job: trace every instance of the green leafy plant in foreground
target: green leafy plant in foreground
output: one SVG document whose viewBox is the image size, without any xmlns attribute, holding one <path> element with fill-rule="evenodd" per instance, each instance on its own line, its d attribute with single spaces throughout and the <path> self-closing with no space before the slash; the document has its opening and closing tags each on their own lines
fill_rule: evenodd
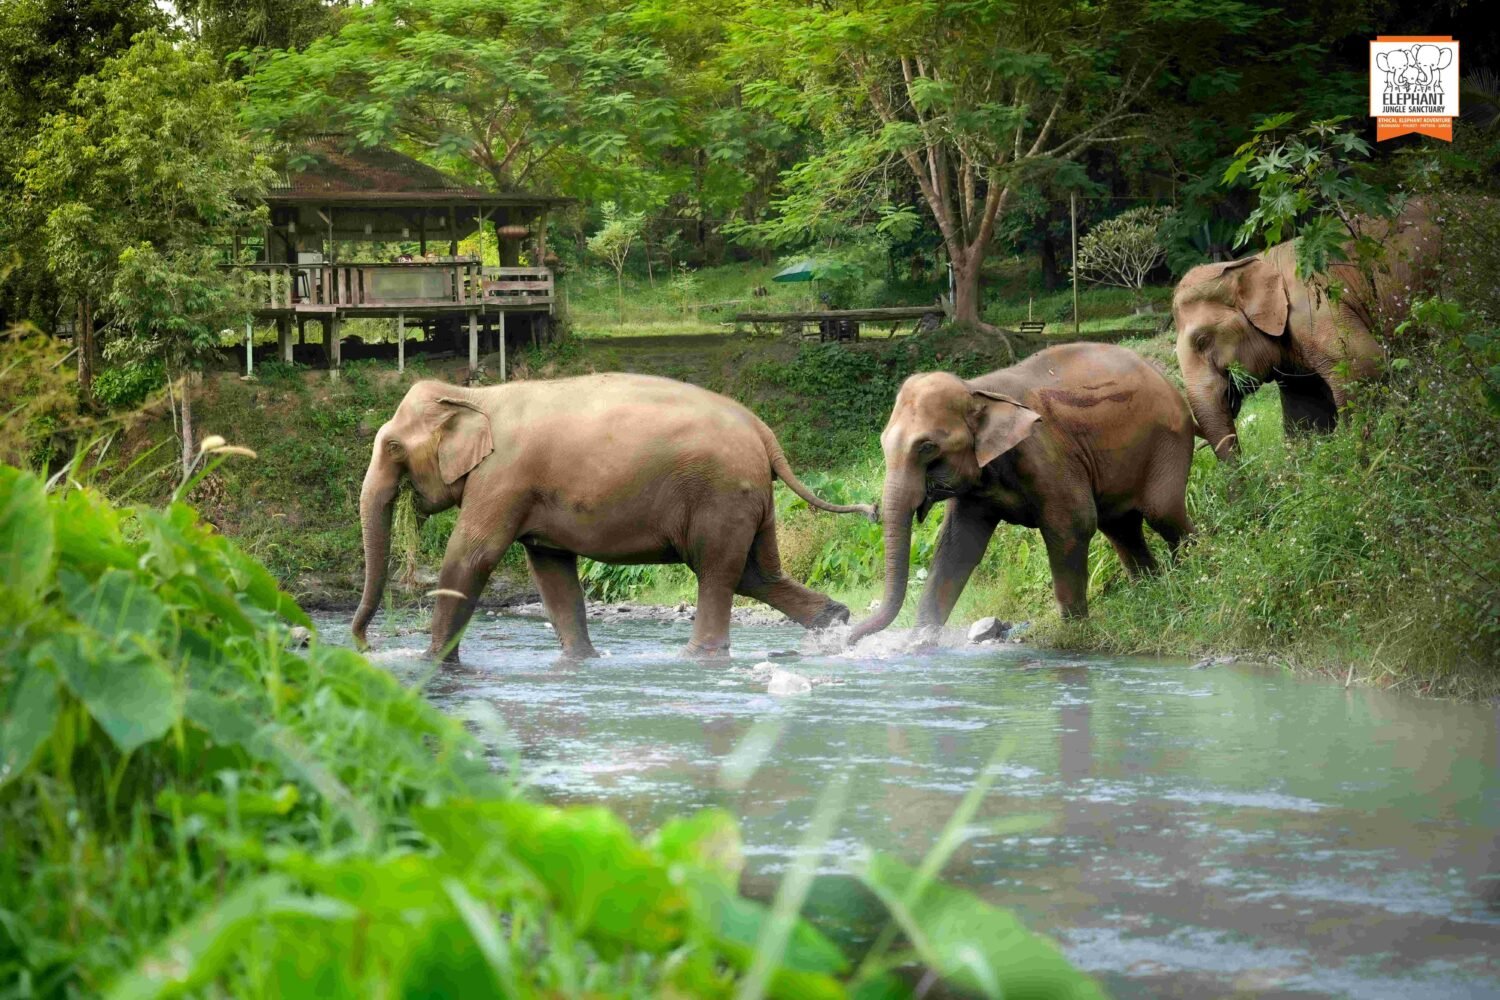
<svg viewBox="0 0 1500 1000">
<path fill-rule="evenodd" d="M 289 649 L 289 626 L 311 624 L 260 565 L 206 526 L 186 507 L 116 509 L 88 488 L 48 494 L 37 476 L 0 466 L 0 839 L 0 983 L 17 984 L 18 995 L 148 997 L 200 992 L 237 996 L 651 996 L 902 997 L 925 970 L 988 996 L 1043 998 L 1101 995 L 1052 946 L 967 893 L 931 884 L 940 862 L 914 873 L 892 858 L 871 857 L 854 872 L 891 911 L 892 926 L 858 966 L 797 913 L 802 896 L 785 888 L 772 908 L 737 894 L 743 856 L 734 819 L 717 810 L 671 821 L 643 841 L 602 807 L 556 808 L 522 799 L 465 728 L 353 652 L 312 641 L 305 651 Z"/>
</svg>

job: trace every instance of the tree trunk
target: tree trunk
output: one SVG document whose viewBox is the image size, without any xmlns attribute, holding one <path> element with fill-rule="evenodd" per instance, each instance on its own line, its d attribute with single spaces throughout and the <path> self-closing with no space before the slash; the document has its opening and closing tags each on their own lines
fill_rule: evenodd
<svg viewBox="0 0 1500 1000">
<path fill-rule="evenodd" d="M 980 315 L 981 295 L 981 269 L 982 255 L 963 254 L 954 256 L 953 276 L 954 284 L 952 321 L 959 326 L 969 328 L 979 328 L 984 325 Z"/>
<path fill-rule="evenodd" d="M 192 374 L 185 371 L 181 383 L 182 392 L 181 407 L 182 462 L 184 479 L 190 473 L 196 453 L 192 417 Z"/>
<path fill-rule="evenodd" d="M 623 267 L 617 270 L 617 317 L 619 322 L 624 323 L 623 290 Z"/>
<path fill-rule="evenodd" d="M 77 304 L 75 323 L 75 345 L 78 355 L 77 368 L 80 399 L 86 405 L 92 405 L 94 399 L 92 388 L 94 370 L 93 319 L 91 305 L 87 297 L 81 297 Z"/>
</svg>

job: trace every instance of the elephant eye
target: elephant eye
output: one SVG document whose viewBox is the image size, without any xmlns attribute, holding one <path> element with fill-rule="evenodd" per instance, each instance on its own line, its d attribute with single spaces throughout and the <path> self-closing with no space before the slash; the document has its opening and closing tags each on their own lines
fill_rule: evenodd
<svg viewBox="0 0 1500 1000">
<path fill-rule="evenodd" d="M 940 449 L 936 442 L 929 439 L 919 442 L 916 448 L 917 454 L 923 457 L 931 457 L 936 454 Z"/>
</svg>

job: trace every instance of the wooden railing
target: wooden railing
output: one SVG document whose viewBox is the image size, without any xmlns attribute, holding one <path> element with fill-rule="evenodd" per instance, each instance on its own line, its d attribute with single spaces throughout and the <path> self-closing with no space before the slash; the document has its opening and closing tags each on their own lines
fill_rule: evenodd
<svg viewBox="0 0 1500 1000">
<path fill-rule="evenodd" d="M 385 264 L 357 264 L 332 266 L 321 264 L 264 264 L 236 265 L 249 272 L 262 284 L 261 309 L 267 311 L 315 312 L 408 309 L 479 309 L 485 306 L 537 308 L 552 305 L 555 279 L 549 268 L 483 267 L 476 261 L 439 262 L 416 261 Z"/>
</svg>

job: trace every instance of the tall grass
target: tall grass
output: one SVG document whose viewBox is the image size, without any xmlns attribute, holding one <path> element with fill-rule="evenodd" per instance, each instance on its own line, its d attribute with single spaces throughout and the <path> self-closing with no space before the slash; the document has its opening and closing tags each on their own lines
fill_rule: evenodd
<svg viewBox="0 0 1500 1000">
<path fill-rule="evenodd" d="M 262 567 L 184 507 L 115 509 L 94 489 L 66 487 L 49 494 L 35 475 L 0 465 L 0 843 L 0 983 L 14 996 L 504 996 L 907 997 L 912 987 L 891 970 L 910 967 L 963 981 L 977 960 L 993 973 L 991 993 L 1066 998 L 1102 995 L 1049 945 L 968 894 L 934 885 L 910 899 L 908 869 L 878 856 L 856 874 L 880 898 L 904 901 L 890 916 L 908 946 L 878 960 L 854 963 L 787 904 L 771 908 L 737 894 L 743 859 L 736 823 L 720 810 L 674 820 L 642 840 L 605 808 L 555 808 L 522 799 L 508 774 L 491 772 L 485 753 L 466 730 L 357 654 L 318 642 L 297 649 L 291 627 L 312 624 Z"/>
</svg>

